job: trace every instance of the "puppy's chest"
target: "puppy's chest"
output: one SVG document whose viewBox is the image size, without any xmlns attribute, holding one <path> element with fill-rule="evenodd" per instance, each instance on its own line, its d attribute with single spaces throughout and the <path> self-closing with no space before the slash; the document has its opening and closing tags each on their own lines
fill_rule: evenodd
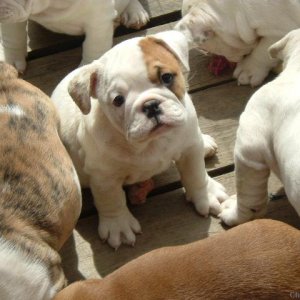
<svg viewBox="0 0 300 300">
<path fill-rule="evenodd" d="M 182 151 L 178 149 L 170 147 L 155 147 L 146 150 L 139 154 L 124 156 L 122 162 L 116 164 L 116 172 L 123 175 L 124 184 L 131 184 L 142 181 L 146 180 L 165 171 L 171 166 L 172 162 L 178 160 L 180 156 Z"/>
<path fill-rule="evenodd" d="M 154 161 L 147 161 L 143 160 L 139 165 L 133 165 L 129 166 L 126 173 L 124 177 L 124 184 L 131 184 L 147 180 L 148 179 L 152 178 L 152 177 L 161 173 L 169 168 L 172 162 L 172 159 L 168 158 L 169 159 L 162 159 Z"/>
</svg>

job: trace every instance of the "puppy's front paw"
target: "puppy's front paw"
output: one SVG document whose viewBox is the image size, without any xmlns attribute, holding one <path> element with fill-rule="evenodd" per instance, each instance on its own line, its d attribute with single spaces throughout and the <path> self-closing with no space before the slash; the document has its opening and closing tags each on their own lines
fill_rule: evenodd
<svg viewBox="0 0 300 300">
<path fill-rule="evenodd" d="M 205 158 L 213 156 L 216 152 L 218 147 L 216 143 L 214 138 L 209 135 L 205 134 L 202 134 L 202 136 L 204 143 Z"/>
<path fill-rule="evenodd" d="M 269 68 L 262 64 L 260 64 L 249 57 L 247 57 L 238 63 L 233 74 L 233 77 L 237 79 L 239 85 L 251 85 L 252 87 L 257 86 L 263 83 L 264 80 L 270 71 Z"/>
<path fill-rule="evenodd" d="M 228 197 L 226 190 L 223 185 L 211 178 L 209 178 L 207 185 L 199 191 L 195 193 L 190 197 L 189 201 L 193 202 L 198 213 L 203 216 L 207 217 L 209 213 L 217 216 L 221 211 L 221 203 L 225 201 Z"/>
<path fill-rule="evenodd" d="M 249 214 L 241 213 L 238 209 L 236 195 L 232 196 L 222 203 L 221 207 L 222 211 L 219 215 L 219 216 L 224 223 L 229 226 L 233 226 L 244 223 L 248 221 L 252 218 L 252 214 L 250 210 L 249 209 Z"/>
<path fill-rule="evenodd" d="M 126 27 L 135 29 L 139 29 L 145 25 L 149 22 L 149 17 L 148 13 L 147 13 L 139 2 L 138 0 L 131 0 L 125 11 L 121 14 L 121 23 L 126 26 Z"/>
<path fill-rule="evenodd" d="M 101 215 L 99 217 L 99 224 L 98 231 L 101 239 L 107 241 L 110 246 L 116 249 L 123 243 L 125 244 L 134 245 L 136 240 L 135 234 L 141 232 L 141 228 L 139 223 L 133 216 L 126 208 L 120 215 L 113 217 L 108 217 Z"/>
<path fill-rule="evenodd" d="M 16 68 L 19 73 L 24 73 L 24 72 L 26 68 L 26 51 L 21 50 L 17 49 L 18 50 L 5 49 L 1 44 L 0 49 L 0 60 L 3 61 L 4 61 L 12 65 Z"/>
</svg>

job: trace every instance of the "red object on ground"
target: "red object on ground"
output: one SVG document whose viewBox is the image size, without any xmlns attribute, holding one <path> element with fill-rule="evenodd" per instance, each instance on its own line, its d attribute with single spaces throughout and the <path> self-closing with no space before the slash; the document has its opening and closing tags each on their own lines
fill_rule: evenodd
<svg viewBox="0 0 300 300">
<path fill-rule="evenodd" d="M 146 202 L 147 195 L 148 195 L 150 191 L 154 189 L 154 181 L 151 179 L 148 180 L 131 185 L 130 184 L 127 188 L 127 195 L 128 199 L 131 204 L 142 204 Z"/>
<path fill-rule="evenodd" d="M 208 66 L 208 70 L 216 76 L 218 76 L 222 74 L 225 70 L 235 68 L 236 64 L 237 63 L 230 62 L 223 56 L 214 55 L 211 60 Z"/>
</svg>

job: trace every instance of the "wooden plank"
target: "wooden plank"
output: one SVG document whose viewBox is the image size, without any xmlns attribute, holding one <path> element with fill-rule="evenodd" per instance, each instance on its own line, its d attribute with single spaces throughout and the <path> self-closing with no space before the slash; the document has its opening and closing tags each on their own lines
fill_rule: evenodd
<svg viewBox="0 0 300 300">
<path fill-rule="evenodd" d="M 203 133 L 207 133 L 214 137 L 219 147 L 217 155 L 208 161 L 207 165 L 209 169 L 220 167 L 232 162 L 233 154 L 233 149 L 236 136 L 236 130 L 238 126 L 239 118 L 245 107 L 249 99 L 256 89 L 254 89 L 248 86 L 237 86 L 236 82 L 232 82 L 230 83 L 202 91 L 192 94 L 192 98 L 198 114 L 200 127 Z"/>
<path fill-rule="evenodd" d="M 171 13 L 177 11 L 181 10 L 182 2 L 182 0 L 171 0 L 173 1 L 167 0 L 140 0 L 143 6 L 147 11 L 152 18 L 155 17 Z"/>
<path fill-rule="evenodd" d="M 61 52 L 32 60 L 28 62 L 28 67 L 23 79 L 25 79 L 42 89 L 46 94 L 50 95 L 53 90 L 60 80 L 70 72 L 77 67 L 81 59 L 81 48 L 79 47 L 74 49 Z M 188 83 L 191 90 L 204 89 L 209 86 L 219 84 L 230 79 L 232 75 L 230 70 L 226 72 L 221 76 L 215 76 L 208 71 L 207 67 L 211 58 L 200 54 L 197 50 L 193 49 L 190 53 L 190 59 L 191 71 L 188 78 Z M 136 33 L 120 37 L 115 40 L 115 44 L 132 37 L 153 34 L 165 30 L 172 29 L 172 24 L 167 24 L 138 32 Z"/>
<path fill-rule="evenodd" d="M 143 228 L 143 234 L 137 237 L 137 242 L 134 248 L 122 245 L 117 251 L 112 250 L 109 246 L 100 241 L 97 232 L 97 217 L 93 216 L 79 220 L 73 235 L 64 246 L 61 252 L 65 273 L 70 281 L 86 278 L 102 277 L 113 271 L 125 263 L 142 254 L 159 247 L 183 244 L 202 239 L 210 235 L 219 233 L 225 230 L 221 224 L 219 219 L 213 217 L 205 218 L 198 216 L 192 206 L 187 204 L 184 200 L 184 195 L 181 189 L 149 199 L 146 204 L 139 206 L 131 207 L 130 209 L 140 222 Z M 285 198 L 270 203 L 268 213 L 266 217 L 281 220 L 300 228 L 299 217 Z M 234 174 L 230 173 L 217 178 L 219 182 L 225 185 L 230 195 L 235 193 L 234 180 Z M 269 192 L 276 192 L 281 186 L 278 180 L 272 177 L 269 188 Z"/>
<path fill-rule="evenodd" d="M 211 73 L 208 68 L 209 64 L 212 60 L 212 56 L 205 55 L 197 49 L 195 48 L 190 50 L 189 57 L 189 62 L 191 70 L 188 76 L 188 84 L 190 92 L 202 89 L 208 86 L 213 85 L 220 84 L 218 83 L 231 80 L 235 81 L 232 78 L 233 70 L 228 68 L 224 70 L 221 74 L 217 76 Z"/>
</svg>

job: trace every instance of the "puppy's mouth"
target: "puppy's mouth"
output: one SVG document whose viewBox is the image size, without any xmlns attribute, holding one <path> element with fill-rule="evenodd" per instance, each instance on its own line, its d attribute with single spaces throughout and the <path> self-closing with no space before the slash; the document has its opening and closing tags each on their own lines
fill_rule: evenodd
<svg viewBox="0 0 300 300">
<path fill-rule="evenodd" d="M 184 107 L 173 101 L 164 101 L 161 106 L 153 105 L 145 108 L 148 109 L 134 111 L 131 119 L 126 130 L 127 139 L 140 142 L 149 140 L 156 139 L 167 134 L 175 128 L 182 126 L 186 120 L 186 115 Z"/>
<path fill-rule="evenodd" d="M 166 124 L 162 122 L 159 116 L 155 116 L 154 118 L 156 123 L 152 129 L 150 131 L 149 135 L 157 135 L 162 133 L 166 131 L 172 127 L 172 126 Z"/>
</svg>

